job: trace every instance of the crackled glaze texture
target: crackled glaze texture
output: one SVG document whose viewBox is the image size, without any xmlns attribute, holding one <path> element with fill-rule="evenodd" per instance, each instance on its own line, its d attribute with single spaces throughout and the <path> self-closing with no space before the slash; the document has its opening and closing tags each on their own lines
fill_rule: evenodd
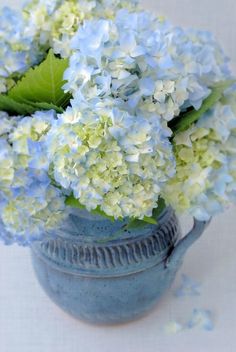
<svg viewBox="0 0 236 352">
<path fill-rule="evenodd" d="M 176 273 L 181 264 L 185 251 L 200 235 L 207 224 L 196 222 L 192 231 L 176 245 L 181 232 L 178 221 L 172 209 L 168 208 L 159 216 L 158 225 L 148 225 L 142 229 L 128 230 L 124 229 L 125 222 L 117 221 L 113 223 L 99 217 L 91 216 L 86 212 L 76 211 L 56 234 L 49 236 L 44 241 L 35 243 L 32 247 L 32 259 L 36 274 L 43 288 L 55 303 L 75 317 L 96 324 L 111 324 L 125 322 L 141 316 L 153 307 L 173 281 Z"/>
</svg>

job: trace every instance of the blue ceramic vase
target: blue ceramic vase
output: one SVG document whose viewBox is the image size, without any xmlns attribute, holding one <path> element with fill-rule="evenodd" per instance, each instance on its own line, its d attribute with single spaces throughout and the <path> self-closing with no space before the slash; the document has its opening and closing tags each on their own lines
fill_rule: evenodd
<svg viewBox="0 0 236 352">
<path fill-rule="evenodd" d="M 178 220 L 172 208 L 166 208 L 158 218 L 158 225 L 148 225 L 142 228 L 130 230 L 125 229 L 125 222 L 118 221 L 114 222 L 97 216 L 93 216 L 86 212 L 78 210 L 71 214 L 68 220 L 57 232 L 47 237 L 41 242 L 35 243 L 32 247 L 32 261 L 38 280 L 51 299 L 64 310 L 77 318 L 96 324 L 111 324 L 127 322 L 140 317 L 153 308 L 172 283 L 181 264 L 186 251 L 203 232 L 207 223 L 195 221 L 193 228 L 187 236 L 180 240 L 180 228 Z"/>
</svg>

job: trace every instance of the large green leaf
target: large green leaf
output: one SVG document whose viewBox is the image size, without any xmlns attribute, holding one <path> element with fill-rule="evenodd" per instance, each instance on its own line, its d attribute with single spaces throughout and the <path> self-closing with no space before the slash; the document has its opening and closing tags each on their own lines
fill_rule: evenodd
<svg viewBox="0 0 236 352">
<path fill-rule="evenodd" d="M 12 99 L 5 95 L 0 95 L 0 111 L 5 111 L 9 113 L 9 114 L 22 115 L 32 114 L 35 110 L 35 109 L 32 105 L 24 103 L 20 103 Z"/>
<path fill-rule="evenodd" d="M 70 94 L 65 94 L 62 88 L 65 82 L 63 79 L 64 72 L 68 66 L 68 59 L 59 59 L 54 55 L 52 50 L 50 50 L 47 57 L 40 65 L 30 69 L 25 75 L 9 92 L 8 96 L 16 101 L 21 103 L 25 103 L 25 101 L 30 101 L 35 103 L 39 103 L 41 102 L 46 103 L 53 104 L 59 107 L 67 105 L 70 99 Z"/>
<path fill-rule="evenodd" d="M 199 110 L 192 110 L 188 112 L 182 114 L 178 117 L 173 120 L 169 123 L 169 127 L 172 129 L 174 136 L 178 133 L 184 131 L 189 128 L 192 124 L 198 121 L 203 115 L 205 113 L 213 107 L 222 97 L 226 89 L 233 85 L 236 81 L 230 80 L 226 81 L 217 83 L 213 88 L 212 86 L 212 91 L 210 95 L 206 98 L 201 107 Z"/>
</svg>

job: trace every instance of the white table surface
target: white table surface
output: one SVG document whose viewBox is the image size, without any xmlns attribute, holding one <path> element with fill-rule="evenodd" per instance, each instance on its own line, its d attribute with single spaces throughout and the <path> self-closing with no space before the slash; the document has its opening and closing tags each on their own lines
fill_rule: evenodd
<svg viewBox="0 0 236 352">
<path fill-rule="evenodd" d="M 87 325 L 68 316 L 53 304 L 42 291 L 34 276 L 30 261 L 29 250 L 15 246 L 9 247 L 0 246 L 0 352 L 121 352 L 223 352 L 236 352 L 236 231 L 235 209 L 233 207 L 224 214 L 216 218 L 200 240 L 190 250 L 172 288 L 157 307 L 146 317 L 131 324 L 113 327 L 95 327 Z M 212 30 L 221 41 L 227 52 L 232 58 L 236 70 L 236 54 L 235 45 L 236 27 L 234 23 L 236 12 L 236 4 L 235 0 L 218 1 L 214 0 L 156 0 L 144 2 L 145 6 L 157 10 L 171 19 L 175 24 L 199 27 Z M 163 328 L 169 321 L 176 320 L 184 324 L 189 318 L 194 307 L 212 310 L 215 328 L 211 333 L 199 329 L 185 330 L 175 335 L 167 335 Z M 181 273 L 185 273 L 195 280 L 201 282 L 201 295 L 197 297 L 175 298 L 173 294 L 174 289 L 179 286 Z M 0 5 L 12 5 L 19 6 L 22 1 L 18 0 L 0 0 Z M 184 219 L 182 227 L 187 228 L 187 223 Z"/>
</svg>

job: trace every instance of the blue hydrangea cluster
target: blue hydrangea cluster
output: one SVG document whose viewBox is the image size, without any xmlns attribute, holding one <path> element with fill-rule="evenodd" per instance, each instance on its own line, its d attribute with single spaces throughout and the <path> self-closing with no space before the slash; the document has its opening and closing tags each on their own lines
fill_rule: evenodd
<svg viewBox="0 0 236 352">
<path fill-rule="evenodd" d="M 0 162 L 1 166 L 0 173 L 0 226 L 1 236 L 7 244 L 15 242 L 25 246 L 35 239 L 39 239 L 42 234 L 51 230 L 58 226 L 65 217 L 67 213 L 64 202 L 64 197 L 59 189 L 52 185 L 48 174 L 49 162 L 46 156 L 43 139 L 55 117 L 53 110 L 45 113 L 39 112 L 32 116 L 23 118 L 17 117 L 13 118 L 4 113 L 0 113 L 1 122 L 4 121 L 0 128 Z"/>
<path fill-rule="evenodd" d="M 226 59 L 221 49 L 209 33 L 175 28 L 162 19 L 156 18 L 148 12 L 133 12 L 123 9 L 118 12 L 115 20 L 96 20 L 88 21 L 80 28 L 71 41 L 71 46 L 74 52 L 70 60 L 70 64 L 64 76 L 67 81 L 64 87 L 65 91 L 71 92 L 77 100 L 87 101 L 99 98 L 101 99 L 108 98 L 115 104 L 126 103 L 126 108 L 133 113 L 137 111 L 154 113 L 169 121 L 179 115 L 180 111 L 191 106 L 198 110 L 202 102 L 210 93 L 209 87 L 215 82 L 226 78 L 229 73 Z"/>
<path fill-rule="evenodd" d="M 136 0 L 32 0 L 24 8 L 21 14 L 9 9 L 2 9 L 0 25 L 0 94 L 5 94 L 27 70 L 44 59 L 49 49 L 62 58 L 69 58 L 69 64 L 64 74 L 63 92 L 73 95 L 70 104 L 60 115 L 51 110 L 46 112 L 38 111 L 32 116 L 11 116 L 0 110 L 0 235 L 8 243 L 15 242 L 26 244 L 57 227 L 69 213 L 64 199 L 71 194 L 89 211 L 98 207 L 108 215 L 117 218 L 142 218 L 151 216 L 160 196 L 179 213 L 187 212 L 200 220 L 207 220 L 232 202 L 236 202 L 236 86 L 229 89 L 221 100 L 185 131 L 173 136 L 169 127 L 171 120 L 190 109 L 200 110 L 205 99 L 211 94 L 213 85 L 231 78 L 227 59 L 212 35 L 206 32 L 176 28 L 164 19 L 140 10 Z"/>
</svg>

